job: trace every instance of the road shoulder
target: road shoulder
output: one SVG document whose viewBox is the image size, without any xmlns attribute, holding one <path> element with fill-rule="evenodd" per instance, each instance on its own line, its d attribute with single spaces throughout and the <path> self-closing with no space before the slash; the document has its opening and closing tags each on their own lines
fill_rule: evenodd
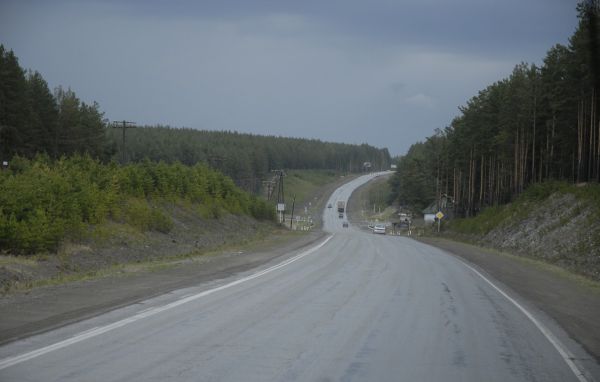
<svg viewBox="0 0 600 382">
<path fill-rule="evenodd" d="M 497 280 L 506 285 L 557 322 L 569 336 L 583 346 L 587 352 L 600 362 L 600 300 L 600 288 L 597 283 L 585 280 L 560 269 L 537 261 L 520 258 L 520 257 L 473 245 L 435 237 L 418 237 L 418 241 L 434 246 L 463 259 L 475 265 Z"/>
<path fill-rule="evenodd" d="M 123 272 L 105 277 L 34 289 L 26 292 L 13 293 L 0 299 L 0 344 L 4 344 L 63 326 L 179 289 L 227 277 L 250 270 L 280 258 L 284 258 L 301 249 L 310 246 L 327 235 L 321 231 L 314 231 L 290 237 L 282 236 L 254 246 L 254 248 L 241 247 L 237 250 L 186 258 L 170 262 L 164 261 L 142 269 L 129 272 Z"/>
</svg>

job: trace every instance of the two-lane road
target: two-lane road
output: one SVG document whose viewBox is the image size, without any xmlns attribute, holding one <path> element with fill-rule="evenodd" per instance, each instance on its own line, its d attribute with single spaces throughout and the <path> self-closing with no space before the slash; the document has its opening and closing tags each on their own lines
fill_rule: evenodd
<svg viewBox="0 0 600 382">
<path fill-rule="evenodd" d="M 334 205 L 337 200 L 346 200 L 356 187 L 369 180 L 368 176 L 354 180 L 335 191 L 330 200 L 334 208 L 324 211 L 324 227 L 332 234 L 317 247 L 291 255 L 285 261 L 209 285 L 202 285 L 127 308 L 69 327 L 0 348 L 0 381 L 417 381 L 577 381 L 580 368 L 565 357 L 539 325 L 477 272 L 452 256 L 407 238 L 368 234 L 352 228 L 343 228 Z"/>
</svg>

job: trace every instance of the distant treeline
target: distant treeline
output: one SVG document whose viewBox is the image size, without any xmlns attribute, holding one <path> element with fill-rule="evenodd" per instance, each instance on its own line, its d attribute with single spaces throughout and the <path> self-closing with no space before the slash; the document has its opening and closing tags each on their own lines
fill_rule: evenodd
<svg viewBox="0 0 600 382">
<path fill-rule="evenodd" d="M 213 131 L 173 128 L 162 126 L 150 126 L 128 129 L 125 151 L 126 162 L 139 162 L 146 159 L 170 163 L 179 162 L 190 166 L 202 162 L 225 173 L 246 190 L 257 191 L 272 169 L 329 169 L 352 172 L 362 170 L 363 162 L 371 162 L 374 169 L 387 168 L 390 162 L 390 156 L 387 149 L 380 149 L 364 144 L 360 145 L 324 142 L 312 139 L 291 138 Z M 123 159 L 122 130 L 112 127 L 104 117 L 97 103 L 89 104 L 80 101 L 72 90 L 59 88 L 51 92 L 46 82 L 38 72 L 25 71 L 19 64 L 16 55 L 0 44 L 0 160 L 9 160 L 15 155 L 30 158 L 41 152 L 54 159 L 75 154 L 87 154 L 104 162 Z"/>
<path fill-rule="evenodd" d="M 189 165 L 204 162 L 228 175 L 239 185 L 247 190 L 257 191 L 261 185 L 261 181 L 269 177 L 269 172 L 274 169 L 330 169 L 348 172 L 362 171 L 364 162 L 371 162 L 374 169 L 389 168 L 390 156 L 387 149 L 381 149 L 365 144 L 359 145 L 325 142 L 319 140 L 255 135 L 224 131 L 211 131 L 182 128 L 172 128 L 164 126 L 145 127 L 126 129 L 126 160 L 136 162 L 148 159 L 152 161 L 180 162 Z M 117 150 L 116 159 L 122 158 L 122 133 L 120 129 L 111 129 L 109 136 Z"/>
<path fill-rule="evenodd" d="M 425 141 L 413 145 L 399 161 L 397 173 L 391 181 L 395 193 L 394 198 L 403 204 L 420 210 L 435 201 L 446 199 L 453 203 L 455 211 L 461 216 L 471 216 L 485 206 L 501 204 L 510 201 L 530 184 L 551 180 L 567 180 L 571 182 L 600 181 L 600 0 L 584 1 L 578 5 L 579 23 L 567 46 L 557 44 L 549 50 L 541 67 L 524 63 L 517 65 L 510 76 L 491 85 L 469 100 L 466 106 L 460 108 L 461 114 L 446 128 L 435 133 Z"/>
</svg>

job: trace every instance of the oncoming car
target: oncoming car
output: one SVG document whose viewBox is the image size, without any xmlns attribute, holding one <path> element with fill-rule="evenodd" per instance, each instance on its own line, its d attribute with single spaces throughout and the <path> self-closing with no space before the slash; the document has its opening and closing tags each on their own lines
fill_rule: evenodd
<svg viewBox="0 0 600 382">
<path fill-rule="evenodd" d="M 349 222 L 345 221 L 343 223 L 343 228 L 348 228 L 348 223 Z"/>
<path fill-rule="evenodd" d="M 373 233 L 378 234 L 384 234 L 384 236 L 386 232 L 386 228 L 384 224 L 376 224 L 373 229 Z"/>
<path fill-rule="evenodd" d="M 328 208 L 332 208 L 332 204 L 330 204 L 332 203 L 328 204 L 327 208 L 328 206 Z"/>
</svg>

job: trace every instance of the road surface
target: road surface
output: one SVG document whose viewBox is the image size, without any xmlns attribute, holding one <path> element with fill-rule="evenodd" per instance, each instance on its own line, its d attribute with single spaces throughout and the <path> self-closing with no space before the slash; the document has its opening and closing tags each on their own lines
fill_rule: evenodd
<svg viewBox="0 0 600 382">
<path fill-rule="evenodd" d="M 406 238 L 370 234 L 351 227 L 343 228 L 335 206 L 337 200 L 347 200 L 352 190 L 371 178 L 367 176 L 354 180 L 335 191 L 329 202 L 335 207 L 324 211 L 324 228 L 332 234 L 317 246 L 288 256 L 285 260 L 229 278 L 179 291 L 0 348 L 0 381 L 513 381 L 563 381 L 592 380 L 555 335 L 523 305 L 465 263 L 437 249 Z"/>
</svg>

